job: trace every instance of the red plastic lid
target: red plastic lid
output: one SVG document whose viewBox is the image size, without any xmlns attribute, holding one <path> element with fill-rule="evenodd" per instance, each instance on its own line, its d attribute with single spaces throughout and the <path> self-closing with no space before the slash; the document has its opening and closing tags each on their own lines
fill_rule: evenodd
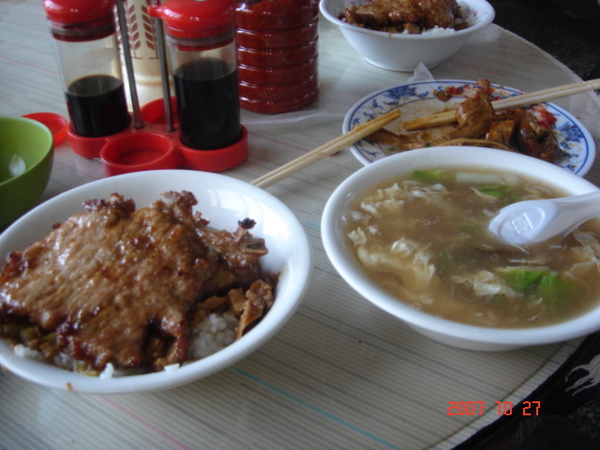
<svg viewBox="0 0 600 450">
<path fill-rule="evenodd" d="M 309 2 L 301 1 L 262 1 L 245 9 L 238 9 L 235 19 L 237 27 L 249 30 L 260 31 L 287 30 L 286 29 L 304 26 L 317 19 L 319 15 L 319 3 L 311 1 Z"/>
<path fill-rule="evenodd" d="M 249 111 L 265 114 L 279 114 L 298 110 L 312 103 L 317 100 L 319 93 L 318 89 L 302 98 L 296 98 L 292 100 L 284 102 L 279 101 L 277 102 L 267 102 L 259 100 L 253 100 L 242 98 L 240 98 L 240 106 Z"/>
<path fill-rule="evenodd" d="M 312 40 L 318 37 L 318 19 L 308 24 L 300 27 L 281 30 L 258 31 L 252 30 L 248 30 L 241 28 L 237 28 L 236 32 L 237 42 L 238 46 L 249 48 L 268 48 L 272 49 L 279 48 L 284 48 L 302 44 Z"/>
<path fill-rule="evenodd" d="M 257 67 L 266 67 L 270 68 L 288 66 L 298 64 L 306 61 L 318 55 L 318 37 L 312 40 L 303 44 L 281 49 L 262 49 L 238 47 L 237 52 L 237 58 L 240 64 Z"/>
<path fill-rule="evenodd" d="M 231 33 L 234 28 L 235 4 L 233 0 L 205 0 L 201 1 L 179 0 L 168 0 L 163 4 L 149 6 L 148 11 L 150 16 L 164 19 L 167 33 L 177 38 L 192 39 L 214 37 Z"/>
<path fill-rule="evenodd" d="M 154 132 L 137 131 L 127 134 L 123 134 L 107 140 L 106 144 L 101 149 L 100 156 L 103 161 L 105 174 L 109 176 L 141 171 L 178 168 L 180 164 L 180 158 L 172 139 L 160 133 Z"/>
<path fill-rule="evenodd" d="M 54 144 L 57 146 L 63 142 L 67 135 L 68 122 L 66 118 L 56 113 L 41 112 L 39 113 L 35 113 L 24 115 L 23 117 L 38 121 L 48 127 L 52 133 L 54 138 Z"/>
<path fill-rule="evenodd" d="M 317 74 L 318 68 L 318 58 L 316 56 L 308 60 L 299 64 L 279 67 L 264 67 L 247 66 L 243 64 L 238 64 L 238 82 L 242 82 L 266 85 L 273 84 L 280 84 L 297 82 L 305 79 L 313 75 Z"/>
<path fill-rule="evenodd" d="M 167 121 L 164 100 L 163 98 L 158 98 L 147 103 L 141 107 L 141 111 L 142 119 L 150 124 L 159 125 L 166 125 Z M 171 112 L 174 126 L 178 121 L 178 114 L 176 102 L 176 97 L 170 97 L 171 108 Z"/>
<path fill-rule="evenodd" d="M 71 24 L 95 21 L 104 17 L 113 15 L 116 0 L 43 0 L 43 6 L 50 21 L 61 24 Z"/>
<path fill-rule="evenodd" d="M 287 102 L 302 98 L 318 90 L 319 86 L 317 75 L 312 75 L 298 82 L 282 84 L 257 84 L 242 82 L 239 83 L 239 93 L 240 99 L 244 99 L 268 102 Z"/>
<path fill-rule="evenodd" d="M 210 172 L 221 172 L 232 168 L 240 164 L 247 158 L 248 152 L 248 131 L 242 124 L 241 129 L 241 135 L 238 141 L 228 147 L 211 150 L 199 150 L 190 148 L 180 144 L 179 149 L 184 167 L 195 170 Z"/>
</svg>

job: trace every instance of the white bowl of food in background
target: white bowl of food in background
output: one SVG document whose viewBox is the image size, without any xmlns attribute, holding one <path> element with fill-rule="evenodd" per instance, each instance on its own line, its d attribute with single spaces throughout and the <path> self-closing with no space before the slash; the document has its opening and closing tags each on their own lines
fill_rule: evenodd
<svg viewBox="0 0 600 450">
<path fill-rule="evenodd" d="M 0 365 L 16 375 L 44 386 L 84 393 L 126 393 L 172 388 L 213 374 L 249 355 L 275 335 L 296 311 L 307 288 L 311 271 L 311 249 L 303 227 L 288 207 L 267 192 L 239 180 L 219 174 L 179 170 L 165 170 L 133 173 L 99 180 L 68 191 L 42 204 L 18 220 L 0 236 L 0 253 L 7 263 L 0 275 L 0 328 L 5 339 L 0 339 Z M 25 315 L 43 333 L 42 340 L 59 334 L 65 343 L 54 344 L 49 350 L 59 354 L 45 360 L 37 343 L 31 352 L 31 337 L 24 343 L 10 334 L 9 327 L 15 326 L 16 313 Z M 54 312 L 63 309 L 64 301 L 47 306 L 48 299 L 76 289 L 67 300 L 82 303 L 61 315 Z M 135 342 L 130 356 L 110 347 L 121 334 Z M 259 276 L 261 281 L 255 290 L 260 301 L 256 310 L 247 285 Z M 16 294 L 31 295 L 32 313 L 24 313 L 24 302 Z M 63 251 L 53 252 L 37 244 L 45 239 Z M 85 363 L 75 362 L 76 370 L 72 370 L 70 359 L 78 359 L 80 354 Z M 44 280 L 46 269 L 57 275 L 51 280 Z M 257 319 L 247 315 L 249 326 L 242 326 L 246 311 Z M 83 255 L 79 265 L 70 255 Z M 79 291 L 88 292 L 89 298 L 80 298 Z M 90 375 L 90 360 L 97 365 Z M 276 282 L 267 288 L 262 280 Z M 114 284 L 116 292 L 104 294 Z M 19 291 L 26 284 L 32 292 Z M 86 329 L 96 330 L 96 335 L 82 331 Z M 78 244 L 69 246 L 69 241 L 77 239 Z M 35 248 L 35 252 L 24 253 L 27 248 Z M 38 290 L 43 299 L 35 299 Z M 234 312 L 234 302 L 241 308 Z"/>
<path fill-rule="evenodd" d="M 487 227 L 495 212 L 506 204 L 539 196 L 566 196 L 598 191 L 596 186 L 576 175 L 552 164 L 527 156 L 495 149 L 472 147 L 439 147 L 414 150 L 385 158 L 359 170 L 340 185 L 327 202 L 322 219 L 322 238 L 327 255 L 342 278 L 368 301 L 401 320 L 425 336 L 448 345 L 472 350 L 495 351 L 559 342 L 583 336 L 600 329 L 600 278 L 596 261 L 600 250 L 598 239 L 600 227 L 597 220 L 591 221 L 564 239 L 530 249 L 503 244 L 491 236 Z M 453 179 L 471 185 L 453 189 Z"/>
<path fill-rule="evenodd" d="M 429 68 L 433 68 L 456 53 L 472 35 L 486 27 L 493 21 L 495 14 L 493 7 L 486 0 L 460 0 L 456 2 L 461 12 L 459 16 L 453 8 L 443 8 L 452 10 L 449 18 L 437 11 L 409 15 L 421 26 L 418 30 L 409 22 L 411 31 L 419 34 L 411 34 L 402 27 L 397 30 L 394 24 L 394 31 L 379 31 L 373 28 L 389 27 L 388 16 L 394 16 L 393 12 L 384 15 L 387 24 L 380 20 L 374 26 L 370 23 L 350 24 L 343 14 L 347 9 L 363 6 L 373 2 L 366 0 L 353 1 L 349 0 L 321 0 L 320 9 L 324 17 L 339 27 L 349 44 L 370 63 L 381 68 L 398 71 L 413 71 L 421 62 Z M 351 14 L 360 22 L 366 17 L 373 16 L 380 17 L 380 13 L 374 14 L 367 11 L 362 14 Z M 433 24 L 441 23 L 442 27 Z M 461 28 L 457 30 L 452 27 Z"/>
</svg>

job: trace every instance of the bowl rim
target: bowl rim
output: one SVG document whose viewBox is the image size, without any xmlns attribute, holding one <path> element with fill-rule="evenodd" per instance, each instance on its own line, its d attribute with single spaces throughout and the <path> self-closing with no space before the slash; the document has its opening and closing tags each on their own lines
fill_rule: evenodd
<svg viewBox="0 0 600 450">
<path fill-rule="evenodd" d="M 28 123 L 43 132 L 49 139 L 49 145 L 42 156 L 40 156 L 37 162 L 29 167 L 23 172 L 16 176 L 10 178 L 4 181 L 0 182 L 0 188 L 18 180 L 26 176 L 33 171 L 45 161 L 49 156 L 53 154 L 54 148 L 54 137 L 50 129 L 42 123 L 33 119 L 24 117 L 0 116 L 0 122 L 17 122 Z"/>
<path fill-rule="evenodd" d="M 342 213 L 354 198 L 374 183 L 369 181 L 390 179 L 395 171 L 415 160 L 418 168 L 439 167 L 440 158 L 454 158 L 460 154 L 463 159 L 454 164 L 443 164 L 444 166 L 471 167 L 486 167 L 485 161 L 492 159 L 495 163 L 487 168 L 497 168 L 523 174 L 540 173 L 545 170 L 546 176 L 539 179 L 551 184 L 558 178 L 568 178 L 570 185 L 566 190 L 570 192 L 582 192 L 600 190 L 597 186 L 583 178 L 551 164 L 531 157 L 502 150 L 474 147 L 436 147 L 413 150 L 394 155 L 361 168 L 338 186 L 326 203 L 322 216 L 321 227 L 323 245 L 332 264 L 343 279 L 365 299 L 409 325 L 440 335 L 472 342 L 500 345 L 528 346 L 562 342 L 600 330 L 600 304 L 585 314 L 557 324 L 526 329 L 495 328 L 464 324 L 441 318 L 416 309 L 398 299 L 377 286 L 364 274 L 343 242 L 344 237 L 339 229 Z M 498 160 L 504 155 L 503 162 Z"/>
<path fill-rule="evenodd" d="M 319 7 L 321 12 L 326 19 L 342 28 L 346 30 L 368 35 L 377 36 L 387 38 L 413 40 L 418 41 L 444 39 L 452 36 L 457 37 L 469 35 L 482 29 L 492 23 L 495 17 L 495 10 L 491 4 L 485 0 L 457 0 L 463 2 L 474 8 L 476 8 L 478 12 L 487 13 L 484 17 L 472 26 L 467 28 L 450 33 L 430 34 L 413 34 L 393 33 L 363 28 L 353 25 L 338 19 L 337 15 L 327 9 L 332 0 L 320 0 Z"/>
<path fill-rule="evenodd" d="M 259 205 L 265 205 L 271 210 L 276 209 L 288 227 L 294 243 L 294 259 L 293 274 L 289 262 L 285 261 L 281 270 L 288 270 L 288 275 L 301 282 L 299 286 L 294 285 L 283 302 L 275 304 L 262 321 L 240 340 L 209 356 L 182 366 L 176 370 L 107 379 L 90 377 L 53 366 L 43 362 L 19 357 L 12 352 L 7 341 L 0 339 L 0 364 L 22 378 L 40 385 L 78 393 L 109 394 L 156 391 L 183 385 L 214 374 L 232 365 L 253 353 L 277 334 L 291 318 L 301 303 L 309 284 L 312 272 L 312 249 L 305 230 L 298 218 L 282 201 L 263 190 L 243 181 L 218 173 L 173 169 L 136 172 L 99 179 L 62 193 L 35 208 L 17 220 L 0 235 L 0 248 L 13 237 L 22 233 L 45 235 L 41 228 L 50 229 L 53 222 L 42 225 L 37 219 L 39 213 L 47 213 L 52 220 L 58 215 L 65 217 L 75 214 L 70 209 L 77 207 L 77 212 L 81 212 L 80 202 L 105 192 L 118 192 L 126 183 L 137 183 L 137 190 L 146 190 L 148 186 L 156 185 L 159 177 L 167 177 L 179 183 L 173 189 L 181 190 L 180 185 L 191 185 L 190 189 L 199 198 L 200 191 L 224 182 L 229 186 L 225 190 L 241 197 L 252 197 Z M 58 205 L 62 205 L 59 212 L 50 213 Z M 136 200 L 134 194 L 123 191 L 123 195 L 130 196 Z M 196 176 L 198 180 L 195 186 L 192 181 Z"/>
</svg>

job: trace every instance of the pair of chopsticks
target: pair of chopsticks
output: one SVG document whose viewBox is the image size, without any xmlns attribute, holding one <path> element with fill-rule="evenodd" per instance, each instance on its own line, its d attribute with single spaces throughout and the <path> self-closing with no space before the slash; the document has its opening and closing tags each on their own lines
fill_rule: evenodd
<svg viewBox="0 0 600 450">
<path fill-rule="evenodd" d="M 496 111 L 546 102 L 554 99 L 568 96 L 592 90 L 600 89 L 600 79 L 597 79 L 548 89 L 526 94 L 509 97 L 491 102 L 492 106 Z M 454 109 L 438 113 L 428 116 L 404 122 L 400 125 L 407 131 L 412 131 L 451 123 L 456 121 L 456 110 Z"/>
<path fill-rule="evenodd" d="M 294 173 L 326 157 L 336 153 L 346 147 L 362 139 L 392 122 L 400 117 L 400 113 L 399 109 L 394 109 L 365 123 L 357 126 L 348 132 L 288 163 L 254 180 L 251 184 L 263 188 L 269 186 Z"/>
<path fill-rule="evenodd" d="M 348 132 L 329 142 L 278 168 L 254 180 L 251 184 L 263 188 L 267 187 L 320 160 L 335 153 L 382 128 L 400 117 L 400 109 L 393 109 L 387 113 L 358 126 Z M 554 99 L 594 90 L 600 89 L 600 78 L 589 81 L 567 85 L 501 99 L 491 103 L 495 110 L 500 110 L 546 102 Z M 456 120 L 456 110 L 449 110 L 429 116 L 404 122 L 402 125 L 405 130 L 409 131 L 451 123 Z"/>
</svg>

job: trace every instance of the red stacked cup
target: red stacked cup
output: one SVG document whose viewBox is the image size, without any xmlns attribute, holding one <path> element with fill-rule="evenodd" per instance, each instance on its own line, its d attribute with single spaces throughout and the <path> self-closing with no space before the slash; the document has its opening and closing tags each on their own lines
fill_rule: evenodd
<svg viewBox="0 0 600 450">
<path fill-rule="evenodd" d="M 318 96 L 318 0 L 248 0 L 239 3 L 236 15 L 236 28 L 240 106 L 250 111 L 261 113 L 282 113 L 296 110 L 311 104 Z"/>
</svg>

